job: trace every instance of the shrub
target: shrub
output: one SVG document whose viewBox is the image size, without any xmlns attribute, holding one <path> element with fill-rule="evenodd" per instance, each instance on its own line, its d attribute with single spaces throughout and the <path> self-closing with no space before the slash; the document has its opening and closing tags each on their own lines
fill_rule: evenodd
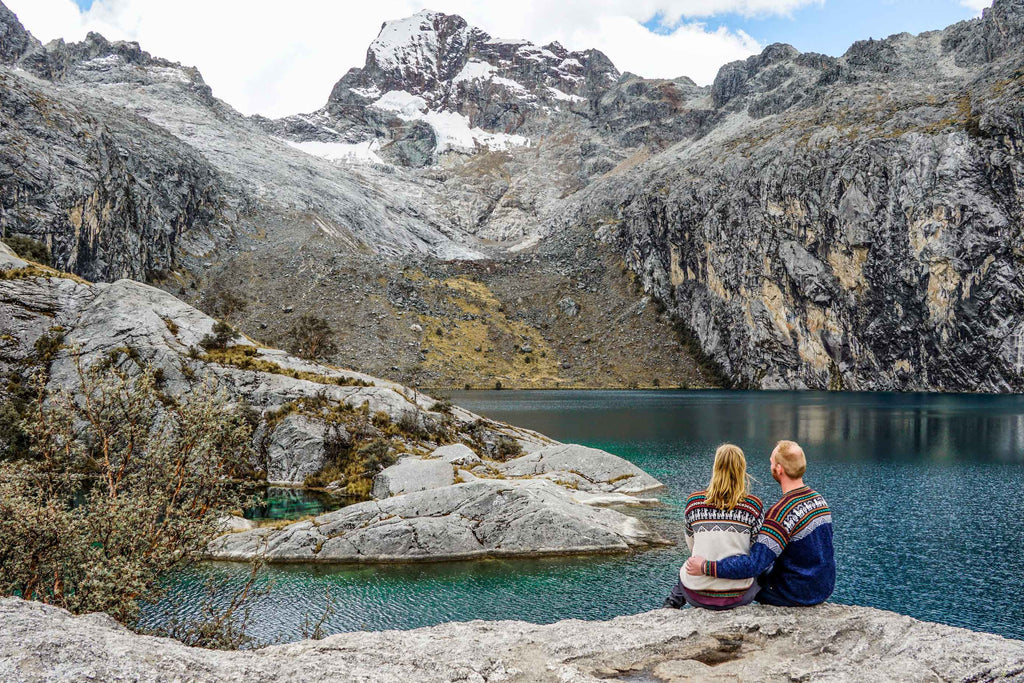
<svg viewBox="0 0 1024 683">
<path fill-rule="evenodd" d="M 20 236 L 9 236 L 2 239 L 16 254 L 18 254 L 21 258 L 47 266 L 51 266 L 51 253 L 49 247 L 44 243 L 28 237 Z"/>
<path fill-rule="evenodd" d="M 502 435 L 497 440 L 495 444 L 495 449 L 494 456 L 496 460 L 505 461 L 521 456 L 523 453 L 523 449 L 519 442 L 512 438 Z"/>
<path fill-rule="evenodd" d="M 222 321 L 218 321 L 214 323 L 211 334 L 204 336 L 199 343 L 202 348 L 208 351 L 226 349 L 230 342 L 239 337 L 239 334 L 228 324 Z"/>
<path fill-rule="evenodd" d="M 236 480 L 251 475 L 251 428 L 223 393 L 208 384 L 196 388 L 187 399 L 168 405 L 162 403 L 151 370 L 133 379 L 115 370 L 79 369 L 80 399 L 64 391 L 48 394 L 42 381 L 37 383 L 35 397 L 23 425 L 29 444 L 25 457 L 0 464 L 0 590 L 0 595 L 15 595 L 56 605 L 77 613 L 104 611 L 125 624 L 134 622 L 140 602 L 158 598 L 167 574 L 199 560 L 216 532 L 219 518 L 230 510 L 246 507 L 251 502 Z"/>
<path fill-rule="evenodd" d="M 447 414 L 451 414 L 454 406 L 450 398 L 442 397 L 437 400 L 430 409 L 433 412 Z"/>
<path fill-rule="evenodd" d="M 334 332 L 327 321 L 317 316 L 310 314 L 304 314 L 294 326 L 289 330 L 287 344 L 289 351 L 303 358 L 314 360 L 326 359 L 336 354 L 338 350 L 337 346 L 333 339 Z"/>
</svg>

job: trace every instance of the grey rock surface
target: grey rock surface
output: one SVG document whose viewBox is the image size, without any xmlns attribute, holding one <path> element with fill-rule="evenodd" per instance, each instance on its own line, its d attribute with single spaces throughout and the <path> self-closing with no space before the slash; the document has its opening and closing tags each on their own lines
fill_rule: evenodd
<svg viewBox="0 0 1024 683">
<path fill-rule="evenodd" d="M 539 449 L 531 453 L 494 466 L 507 477 L 525 477 L 542 475 L 555 481 L 565 481 L 585 491 L 597 491 L 610 493 L 639 494 L 663 488 L 663 484 L 627 460 L 601 450 L 573 444 L 560 444 Z"/>
<path fill-rule="evenodd" d="M 321 470 L 324 460 L 324 442 L 328 429 L 327 425 L 321 420 L 316 420 L 303 415 L 290 415 L 281 420 L 272 431 L 267 446 L 267 478 L 269 482 L 299 483 L 303 481 L 307 475 L 315 474 Z"/>
<path fill-rule="evenodd" d="M 454 471 L 451 463 L 441 459 L 427 460 L 415 457 L 403 457 L 396 464 L 386 468 L 374 477 L 372 494 L 374 498 L 381 499 L 421 491 L 449 486 L 454 483 Z"/>
<path fill-rule="evenodd" d="M 428 561 L 493 557 L 559 555 L 624 551 L 667 543 L 640 520 L 609 509 L 599 509 L 577 502 L 566 489 L 547 481 L 478 480 L 354 505 L 276 530 L 263 529 L 222 536 L 210 544 L 211 557 L 221 560 L 248 560 L 258 555 L 270 562 L 366 563 Z"/>
<path fill-rule="evenodd" d="M 453 623 L 407 631 L 358 632 L 244 652 L 226 652 L 190 648 L 172 640 L 135 635 L 102 613 L 76 617 L 58 608 L 11 598 L 0 600 L 0 679 L 38 683 L 57 681 L 131 680 L 139 682 L 185 680 L 201 683 L 219 681 L 363 681 L 367 683 L 477 681 L 588 683 L 611 680 L 643 680 L 659 682 L 734 680 L 782 681 L 801 680 L 828 681 L 1024 681 L 1024 642 L 922 621 L 876 609 L 828 604 L 811 608 L 749 606 L 726 612 L 664 609 L 601 622 L 565 621 L 543 626 L 514 621 Z"/>
<path fill-rule="evenodd" d="M 440 447 L 431 452 L 431 457 L 440 458 L 451 465 L 470 466 L 481 463 L 481 458 L 469 447 L 464 444 L 452 444 Z"/>
<path fill-rule="evenodd" d="M 396 259 L 450 268 L 453 259 L 484 282 L 505 287 L 531 329 L 587 325 L 571 335 L 606 347 L 634 332 L 652 357 L 666 341 L 673 357 L 689 357 L 671 330 L 721 372 L 697 372 L 685 381 L 762 388 L 1015 392 L 1024 390 L 1024 295 L 1021 140 L 1024 135 L 1024 2 L 997 0 L 980 17 L 939 31 L 858 42 L 840 57 L 803 53 L 783 44 L 722 68 L 712 86 L 619 73 L 600 52 L 493 38 L 456 16 L 427 12 L 385 24 L 360 67 L 342 77 L 322 110 L 276 122 L 243 117 L 213 96 L 197 70 L 151 56 L 134 43 L 110 42 L 93 33 L 80 43 L 39 45 L 6 8 L 0 14 L 0 178 L 0 228 L 47 242 L 58 267 L 95 279 L 148 278 L 185 295 L 195 285 L 201 298 L 261 277 L 283 283 L 254 322 L 286 333 L 270 310 L 334 310 L 343 302 L 365 314 L 352 332 L 351 358 L 377 338 L 403 338 L 377 366 L 454 383 L 464 370 L 459 352 L 428 369 L 422 340 L 385 312 L 435 313 L 415 286 L 369 278 L 357 288 L 317 287 L 333 278 L 346 282 L 355 266 L 387 274 Z M 585 296 L 605 284 L 595 273 L 612 265 L 607 250 L 622 260 L 665 316 L 654 341 L 634 319 L 592 319 L 605 300 Z M 587 381 L 581 362 L 589 346 L 565 342 L 547 382 Z M 440 133 L 452 116 L 466 125 L 454 138 Z M 551 282 L 544 292 L 524 292 L 524 280 Z M 486 258 L 499 265 L 476 272 L 470 262 Z M 609 367 L 602 354 L 587 363 L 594 369 Z"/>
</svg>

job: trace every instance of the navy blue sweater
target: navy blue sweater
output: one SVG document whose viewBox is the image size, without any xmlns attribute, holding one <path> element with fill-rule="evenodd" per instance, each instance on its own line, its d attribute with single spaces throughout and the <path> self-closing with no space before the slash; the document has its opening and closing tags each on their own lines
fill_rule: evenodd
<svg viewBox="0 0 1024 683">
<path fill-rule="evenodd" d="M 759 601 L 783 605 L 812 605 L 826 601 L 834 589 L 836 574 L 833 549 L 833 533 L 830 509 L 824 498 L 812 489 L 805 486 L 785 494 L 767 513 L 762 527 L 748 555 L 736 555 L 705 564 L 705 573 L 711 576 L 730 579 L 758 577 L 763 589 L 758 597 Z"/>
</svg>

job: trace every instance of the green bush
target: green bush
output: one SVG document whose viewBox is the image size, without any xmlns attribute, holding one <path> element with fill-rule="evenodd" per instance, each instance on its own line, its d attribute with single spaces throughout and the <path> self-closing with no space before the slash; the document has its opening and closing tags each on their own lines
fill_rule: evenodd
<svg viewBox="0 0 1024 683">
<path fill-rule="evenodd" d="M 50 250 L 45 243 L 36 240 L 28 237 L 20 236 L 9 236 L 3 238 L 3 242 L 7 244 L 17 255 L 24 259 L 38 263 L 47 266 L 52 266 Z"/>
<path fill-rule="evenodd" d="M 133 624 L 141 601 L 152 601 L 161 595 L 163 581 L 169 574 L 200 559 L 217 531 L 219 517 L 252 502 L 236 481 L 251 475 L 251 428 L 238 409 L 210 384 L 199 386 L 185 399 L 168 405 L 162 402 L 151 370 L 133 379 L 115 370 L 79 369 L 81 388 L 77 398 L 63 391 L 47 395 L 40 383 L 23 424 L 29 447 L 24 457 L 0 463 L 0 593 L 57 605 L 76 613 L 104 611 L 125 624 Z"/>
<path fill-rule="evenodd" d="M 228 324 L 222 321 L 217 321 L 213 326 L 212 333 L 203 337 L 199 343 L 202 348 L 208 351 L 215 350 L 225 350 L 230 342 L 239 337 L 239 334 Z"/>
</svg>

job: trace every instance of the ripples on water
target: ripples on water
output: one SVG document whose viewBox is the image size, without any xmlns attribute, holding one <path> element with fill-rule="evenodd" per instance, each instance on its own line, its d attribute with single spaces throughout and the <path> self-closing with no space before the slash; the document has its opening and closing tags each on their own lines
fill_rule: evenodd
<svg viewBox="0 0 1024 683">
<path fill-rule="evenodd" d="M 834 512 L 839 576 L 834 601 L 887 609 L 925 619 L 1024 639 L 1024 514 L 1020 513 L 1024 478 L 1024 397 L 999 397 L 856 394 L 699 392 L 458 392 L 455 402 L 491 417 L 534 428 L 557 438 L 600 447 L 632 460 L 669 486 L 664 506 L 640 514 L 671 538 L 679 538 L 684 498 L 706 483 L 715 445 L 728 439 L 745 448 L 751 473 L 760 480 L 753 491 L 770 503 L 779 496 L 767 470 L 767 455 L 775 440 L 793 437 L 803 444 L 810 460 L 807 483 L 824 493 Z M 603 619 L 659 607 L 687 553 L 683 546 L 622 556 L 537 560 L 503 560 L 379 567 L 276 566 L 265 571 L 271 590 L 254 604 L 254 635 L 261 640 L 296 640 L 308 614 L 318 618 L 329 598 L 336 611 L 326 625 L 328 632 L 420 627 L 448 621 L 519 619 L 543 624 L 566 618 Z M 152 625 L 169 609 L 183 617 L 193 612 L 209 575 L 240 583 L 248 571 L 246 565 L 210 564 L 179 577 L 165 603 L 144 612 Z"/>
</svg>

